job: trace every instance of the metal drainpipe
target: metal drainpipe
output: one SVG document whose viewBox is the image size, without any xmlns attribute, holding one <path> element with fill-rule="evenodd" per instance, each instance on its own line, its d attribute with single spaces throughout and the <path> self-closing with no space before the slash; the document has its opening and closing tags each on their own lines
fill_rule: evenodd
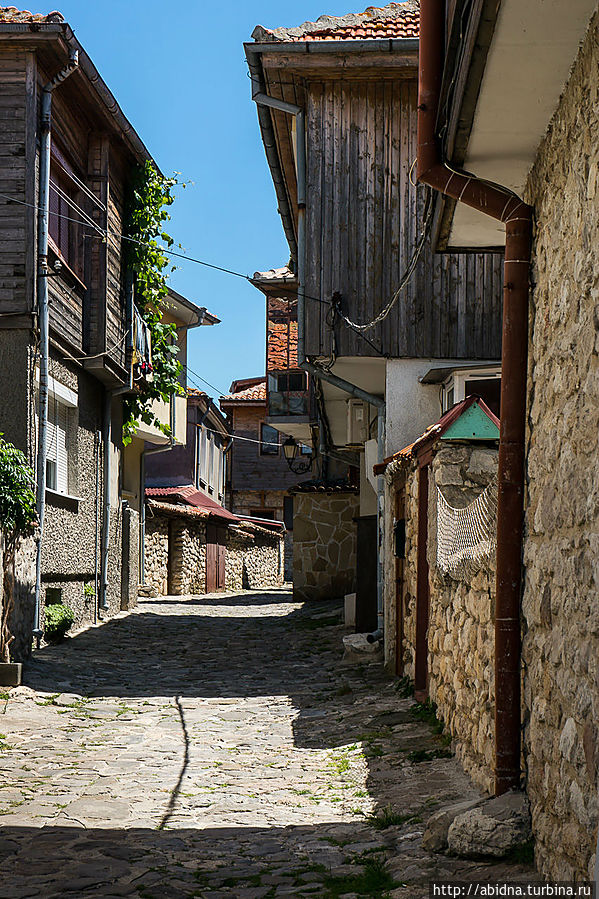
<svg viewBox="0 0 599 899">
<path fill-rule="evenodd" d="M 41 102 L 39 194 L 37 295 L 40 336 L 40 372 L 38 414 L 38 434 L 36 500 L 39 533 L 36 551 L 36 573 L 34 627 L 33 633 L 38 645 L 43 634 L 41 627 L 41 576 L 45 507 L 47 444 L 49 369 L 49 348 L 48 259 L 50 168 L 52 96 L 54 89 L 67 79 L 78 66 L 78 50 L 71 50 L 68 64 L 50 81 L 43 88 Z"/>
<path fill-rule="evenodd" d="M 107 389 L 105 393 L 103 429 L 103 444 L 104 448 L 103 459 L 103 515 L 101 549 L 101 570 L 99 604 L 98 612 L 108 610 L 109 606 L 107 593 L 108 589 L 108 560 L 110 537 L 110 528 L 111 514 L 110 503 L 111 469 L 112 414 L 112 404 L 113 392 Z"/>
<path fill-rule="evenodd" d="M 498 477 L 497 557 L 495 632 L 495 741 L 495 794 L 499 795 L 520 785 L 521 723 L 520 700 L 521 654 L 520 607 L 522 580 L 522 557 L 529 281 L 532 249 L 532 208 L 512 192 L 479 180 L 474 176 L 455 172 L 444 162 L 436 131 L 436 124 L 443 73 L 445 0 L 420 0 L 420 37 L 417 176 L 419 181 L 504 223 L 506 228 L 502 346 L 501 415 Z"/>
<path fill-rule="evenodd" d="M 269 96 L 265 93 L 256 73 L 252 70 L 252 99 L 260 106 L 265 106 L 286 112 L 296 117 L 296 149 L 298 218 L 297 251 L 298 298 L 297 305 L 298 327 L 298 366 L 312 374 L 351 395 L 378 408 L 378 462 L 384 461 L 385 417 L 385 402 L 384 398 L 367 392 L 345 380 L 322 369 L 307 360 L 305 353 L 304 328 L 305 302 L 305 222 L 306 200 L 306 158 L 305 113 L 301 107 Z M 382 556 L 383 534 L 384 478 L 379 475 L 377 495 L 377 520 L 378 524 L 377 547 L 377 630 L 374 635 L 376 640 L 382 638 L 384 621 L 383 560 Z"/>
</svg>

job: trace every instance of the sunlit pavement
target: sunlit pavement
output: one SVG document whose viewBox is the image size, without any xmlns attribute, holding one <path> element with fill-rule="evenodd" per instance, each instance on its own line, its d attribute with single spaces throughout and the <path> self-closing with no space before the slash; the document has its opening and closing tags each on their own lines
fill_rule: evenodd
<svg viewBox="0 0 599 899">
<path fill-rule="evenodd" d="M 471 863 L 428 854 L 421 845 L 427 816 L 446 804 L 477 795 L 453 758 L 434 758 L 440 739 L 410 713 L 411 700 L 400 697 L 397 680 L 386 676 L 379 666 L 345 667 L 341 662 L 340 606 L 334 602 L 299 606 L 284 589 L 267 593 L 162 598 L 145 602 L 133 613 L 88 630 L 62 644 L 38 651 L 25 671 L 25 684 L 0 701 L 0 899 L 35 897 L 206 897 L 234 896 L 243 899 L 290 896 L 427 896 L 431 878 L 516 879 L 531 872 L 498 864 Z"/>
</svg>

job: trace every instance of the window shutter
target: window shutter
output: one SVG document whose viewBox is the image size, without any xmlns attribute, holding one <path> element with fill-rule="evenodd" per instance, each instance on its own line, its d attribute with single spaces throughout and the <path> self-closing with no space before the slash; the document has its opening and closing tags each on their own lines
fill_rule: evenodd
<svg viewBox="0 0 599 899">
<path fill-rule="evenodd" d="M 63 494 L 68 494 L 68 456 L 67 451 L 68 429 L 68 409 L 63 403 L 57 402 L 56 444 L 57 482 L 57 491 Z"/>
</svg>

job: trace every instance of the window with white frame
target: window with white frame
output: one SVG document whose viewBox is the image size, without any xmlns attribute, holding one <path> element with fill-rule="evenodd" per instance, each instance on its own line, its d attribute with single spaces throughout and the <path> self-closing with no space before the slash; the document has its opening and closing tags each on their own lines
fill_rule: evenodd
<svg viewBox="0 0 599 899">
<path fill-rule="evenodd" d="M 77 406 L 77 394 L 53 378 L 49 378 L 48 413 L 46 447 L 46 489 L 68 496 L 72 471 L 72 459 L 75 430 L 75 413 Z M 38 409 L 39 385 L 36 400 L 36 435 L 39 428 Z"/>
<path fill-rule="evenodd" d="M 444 413 L 457 403 L 462 401 L 468 396 L 475 395 L 480 397 L 499 418 L 500 405 L 501 367 L 496 365 L 491 367 L 456 370 L 446 379 L 442 386 L 442 408 Z"/>
</svg>

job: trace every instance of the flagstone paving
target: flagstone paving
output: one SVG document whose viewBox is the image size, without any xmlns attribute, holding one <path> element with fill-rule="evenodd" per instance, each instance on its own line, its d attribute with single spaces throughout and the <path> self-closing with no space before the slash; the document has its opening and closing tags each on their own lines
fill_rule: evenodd
<svg viewBox="0 0 599 899">
<path fill-rule="evenodd" d="M 287 590 L 145 601 L 133 612 L 82 632 L 61 645 L 40 650 L 26 668 L 24 686 L 0 695 L 0 899 L 130 896 L 151 899 L 183 897 L 265 899 L 272 897 L 427 896 L 430 879 L 528 879 L 534 875 L 529 865 L 467 862 L 427 853 L 421 844 L 426 817 L 446 804 L 478 795 L 438 736 L 409 710 L 412 704 L 378 665 L 347 667 L 341 661 L 340 607 L 336 603 L 294 604 Z"/>
</svg>

